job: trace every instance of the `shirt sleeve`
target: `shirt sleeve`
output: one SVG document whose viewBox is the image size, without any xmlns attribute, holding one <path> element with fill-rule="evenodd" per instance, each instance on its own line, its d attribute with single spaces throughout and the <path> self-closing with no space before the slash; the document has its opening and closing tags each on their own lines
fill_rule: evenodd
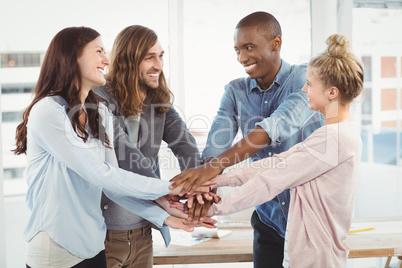
<svg viewBox="0 0 402 268">
<path fill-rule="evenodd" d="M 303 142 L 294 147 L 289 151 L 277 156 L 284 158 L 272 167 L 261 167 L 261 164 L 256 170 L 249 166 L 243 170 L 233 171 L 234 175 L 230 176 L 238 179 L 242 175 L 249 176 L 248 179 L 243 179 L 244 184 L 240 187 L 227 194 L 218 204 L 213 204 L 209 213 L 215 215 L 222 215 L 229 214 L 249 208 L 266 202 L 270 200 L 286 189 L 293 188 L 316 178 L 320 175 L 330 170 L 339 164 L 338 154 L 333 152 L 338 152 L 338 141 L 336 135 L 329 135 L 321 128 Z"/>
<path fill-rule="evenodd" d="M 170 216 L 166 211 L 157 204 L 152 201 L 148 200 L 139 199 L 133 196 L 123 195 L 104 189 L 103 191 L 108 198 L 117 203 L 126 209 L 135 214 L 140 216 L 150 222 L 154 224 L 159 228 L 163 227 L 165 219 Z"/>
<path fill-rule="evenodd" d="M 169 107 L 171 108 L 166 112 L 166 120 L 165 122 L 163 139 L 168 145 L 178 160 L 180 165 L 181 171 L 200 165 L 200 154 L 195 139 L 190 132 L 185 123 L 177 112 L 173 107 Z"/>
<path fill-rule="evenodd" d="M 206 146 L 203 152 L 202 158 L 215 157 L 222 153 L 231 147 L 235 137 L 237 134 L 239 126 L 238 121 L 236 115 L 236 107 L 234 98 L 233 93 L 229 85 L 225 85 L 225 91 L 221 99 L 220 106 L 218 110 L 217 115 L 213 121 L 211 128 L 208 135 L 207 142 Z"/>
<path fill-rule="evenodd" d="M 248 181 L 253 178 L 253 176 L 260 172 L 273 168 L 280 165 L 280 163 L 284 161 L 286 157 L 292 153 L 296 149 L 298 145 L 296 145 L 282 154 L 277 154 L 271 157 L 269 157 L 253 162 L 246 163 L 244 167 L 240 168 L 234 168 L 221 175 L 218 176 L 217 180 L 217 184 L 211 186 L 211 189 L 215 189 L 215 188 L 228 186 L 233 187 L 241 186 Z"/>
<path fill-rule="evenodd" d="M 286 140 L 291 137 L 298 132 L 306 121 L 312 114 L 312 113 L 309 109 L 307 100 L 306 95 L 303 91 L 291 93 L 278 107 L 271 115 L 260 122 L 256 124 L 265 130 L 269 136 L 271 140 L 271 146 L 274 147 L 280 145 L 282 141 Z"/>
<path fill-rule="evenodd" d="M 143 218 L 154 224 L 158 227 L 161 228 L 164 224 L 165 219 L 170 216 L 166 211 L 153 201 L 149 200 L 144 200 L 140 199 L 130 196 L 123 196 L 117 193 L 104 189 L 103 191 L 108 198 L 115 202 L 119 204 L 131 212 L 142 217 Z M 118 163 L 115 152 L 112 148 L 106 148 L 106 162 L 107 162 L 116 167 L 118 167 Z M 150 173 L 152 177 L 152 173 Z"/>
<path fill-rule="evenodd" d="M 84 143 L 73 130 L 71 123 L 62 106 L 51 101 L 37 103 L 31 111 L 28 123 L 29 130 L 33 138 L 42 149 L 48 153 L 58 161 L 78 174 L 84 179 L 102 188 L 110 191 L 117 192 L 122 195 L 134 196 L 141 199 L 153 200 L 169 193 L 169 182 L 157 179 L 145 177 L 113 166 L 106 162 L 97 154 L 98 150 L 94 150 L 94 147 L 101 146 L 98 140 L 94 140 Z"/>
</svg>

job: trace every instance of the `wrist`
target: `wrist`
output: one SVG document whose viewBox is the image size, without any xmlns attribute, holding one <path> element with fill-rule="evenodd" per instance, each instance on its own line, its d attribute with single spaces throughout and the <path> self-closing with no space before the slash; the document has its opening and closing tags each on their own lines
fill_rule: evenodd
<svg viewBox="0 0 402 268">
<path fill-rule="evenodd" d="M 202 160 L 202 164 L 205 164 L 212 160 L 214 157 L 208 157 Z"/>
<path fill-rule="evenodd" d="M 226 168 L 230 166 L 230 162 L 228 158 L 224 157 L 213 157 L 215 158 L 210 159 L 207 164 L 216 172 L 214 172 L 215 174 L 213 175 L 217 175 L 221 174 L 224 170 Z"/>
<path fill-rule="evenodd" d="M 209 189 L 210 187 L 209 191 L 215 193 L 216 193 L 218 186 L 217 188 L 216 184 L 212 185 L 209 185 Z"/>
</svg>

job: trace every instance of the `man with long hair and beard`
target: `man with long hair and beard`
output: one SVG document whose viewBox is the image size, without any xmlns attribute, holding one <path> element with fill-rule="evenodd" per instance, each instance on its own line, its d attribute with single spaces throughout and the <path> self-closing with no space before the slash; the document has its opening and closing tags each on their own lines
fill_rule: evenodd
<svg viewBox="0 0 402 268">
<path fill-rule="evenodd" d="M 107 85 L 93 90 L 107 102 L 114 115 L 115 136 L 114 141 L 116 155 L 121 168 L 143 175 L 160 178 L 158 154 L 162 141 L 166 142 L 178 160 L 182 171 L 199 165 L 200 157 L 196 142 L 183 121 L 172 105 L 173 95 L 168 87 L 163 71 L 163 63 L 164 51 L 155 32 L 147 27 L 136 25 L 131 25 L 122 30 L 115 39 L 111 53 L 109 69 L 106 75 Z M 107 226 L 107 232 L 105 246 L 108 267 L 152 267 L 153 259 L 151 224 L 140 216 L 129 212 L 104 196 L 101 205 Z M 170 235 L 167 226 L 160 229 L 167 247 L 170 240 Z M 156 202 L 171 213 L 167 198 L 161 198 Z"/>
</svg>

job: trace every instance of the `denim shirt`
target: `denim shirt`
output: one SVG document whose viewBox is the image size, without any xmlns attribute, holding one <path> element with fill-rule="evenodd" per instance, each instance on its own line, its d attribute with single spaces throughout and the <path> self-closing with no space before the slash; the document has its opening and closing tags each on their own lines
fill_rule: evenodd
<svg viewBox="0 0 402 268">
<path fill-rule="evenodd" d="M 282 60 L 281 67 L 270 87 L 266 90 L 262 89 L 255 79 L 245 78 L 235 79 L 226 85 L 217 116 L 214 120 L 209 133 L 206 146 L 203 152 L 203 158 L 213 157 L 218 155 L 230 148 L 240 127 L 243 137 L 258 125 L 268 133 L 272 143 L 250 158 L 251 162 L 262 159 L 285 151 L 303 140 L 324 123 L 322 115 L 317 112 L 309 110 L 306 94 L 301 91 L 306 81 L 307 65 L 291 65 Z M 289 190 L 285 190 L 272 200 L 256 207 L 260 220 L 277 231 L 284 238 L 286 226 L 290 197 Z"/>
</svg>

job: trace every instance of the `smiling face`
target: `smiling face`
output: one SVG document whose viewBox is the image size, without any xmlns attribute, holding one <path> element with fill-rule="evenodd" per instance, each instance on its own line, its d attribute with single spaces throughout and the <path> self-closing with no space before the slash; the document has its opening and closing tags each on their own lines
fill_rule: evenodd
<svg viewBox="0 0 402 268">
<path fill-rule="evenodd" d="M 325 107 L 331 103 L 331 87 L 325 87 L 321 80 L 320 80 L 316 74 L 316 69 L 309 67 L 307 71 L 307 76 L 306 74 L 307 81 L 303 87 L 302 91 L 306 93 L 307 95 L 309 105 L 309 109 L 321 112 L 321 113 L 325 114 Z"/>
<path fill-rule="evenodd" d="M 159 87 L 159 79 L 160 75 L 163 70 L 164 61 L 163 63 L 164 50 L 158 40 L 155 45 L 149 49 L 146 55 L 139 65 L 139 83 L 142 88 L 151 88 L 155 89 Z"/>
<path fill-rule="evenodd" d="M 271 84 L 279 68 L 277 67 L 278 61 L 280 65 L 279 49 L 274 43 L 278 41 L 275 38 L 269 42 L 266 37 L 258 33 L 258 26 L 247 26 L 247 27 L 236 28 L 234 35 L 234 48 L 236 52 L 238 62 L 243 65 L 244 69 L 251 79 L 256 79 L 259 84 L 263 89 L 267 89 Z"/>
<path fill-rule="evenodd" d="M 109 61 L 105 54 L 106 53 L 100 36 L 95 39 L 87 44 L 84 48 L 81 55 L 78 57 L 77 61 L 79 66 L 82 82 L 82 91 L 88 91 L 95 87 L 101 86 L 105 85 L 106 81 L 104 75 L 107 65 L 109 65 Z"/>
</svg>

